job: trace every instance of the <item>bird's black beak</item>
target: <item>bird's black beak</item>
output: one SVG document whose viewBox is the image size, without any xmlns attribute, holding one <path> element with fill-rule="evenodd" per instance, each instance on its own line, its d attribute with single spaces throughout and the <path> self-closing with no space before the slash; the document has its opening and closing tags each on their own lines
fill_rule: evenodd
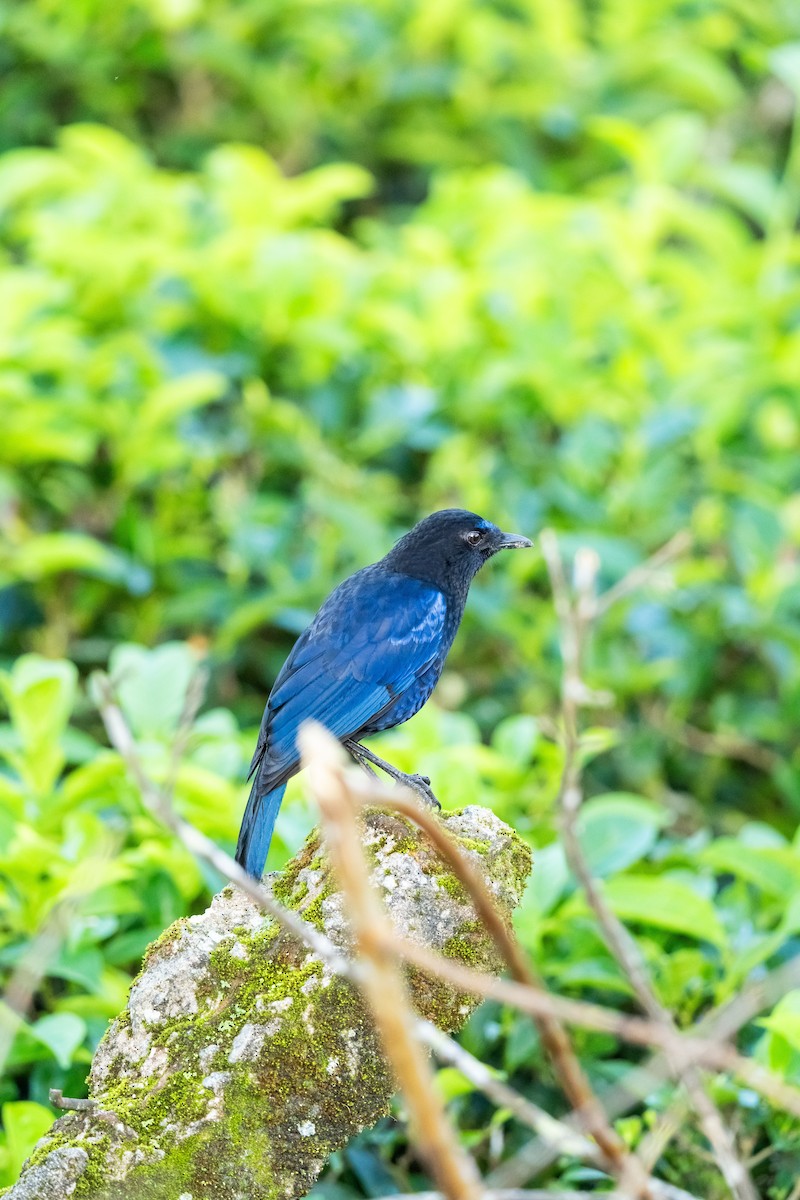
<svg viewBox="0 0 800 1200">
<path fill-rule="evenodd" d="M 497 544 L 497 549 L 530 548 L 533 544 L 531 540 L 519 534 L 503 533 L 502 534 Z"/>
</svg>

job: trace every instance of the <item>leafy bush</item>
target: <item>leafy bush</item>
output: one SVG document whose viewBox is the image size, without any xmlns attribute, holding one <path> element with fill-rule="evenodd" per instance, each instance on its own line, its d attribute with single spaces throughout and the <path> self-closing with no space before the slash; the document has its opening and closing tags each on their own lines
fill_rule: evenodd
<svg viewBox="0 0 800 1200">
<path fill-rule="evenodd" d="M 194 176 L 162 172 L 110 130 L 80 127 L 64 131 L 60 151 L 19 150 L 0 163 L 0 198 L 8 265 L 2 276 L 3 491 L 8 515 L 2 602 L 7 654 L 28 647 L 101 664 L 120 636 L 147 642 L 166 636 L 210 638 L 227 698 L 253 720 L 289 642 L 336 579 L 387 549 L 386 524 L 399 530 L 426 509 L 457 502 L 533 532 L 546 521 L 599 550 L 608 583 L 679 528 L 691 527 L 698 548 L 673 593 L 635 598 L 595 647 L 596 670 L 617 692 L 637 731 L 608 760 L 608 785 L 656 790 L 663 778 L 708 800 L 748 809 L 756 786 L 762 812 L 795 813 L 800 800 L 795 776 L 779 759 L 767 773 L 696 766 L 637 718 L 654 706 L 666 730 L 682 721 L 796 754 L 792 716 L 798 703 L 800 493 L 797 469 L 800 424 L 791 397 L 798 350 L 789 234 L 783 225 L 759 239 L 741 216 L 690 194 L 703 162 L 702 143 L 681 120 L 664 120 L 659 135 L 627 131 L 647 165 L 639 182 L 615 173 L 595 200 L 539 193 L 500 167 L 441 177 L 428 200 L 402 225 L 364 219 L 350 238 L 326 226 L 344 200 L 368 189 L 363 171 L 336 165 L 288 180 L 255 148 L 220 147 Z M 538 712 L 552 705 L 553 621 L 536 560 L 521 558 L 483 578 L 453 662 L 458 671 L 468 660 L 475 712 L 486 731 L 507 711 Z M 230 669 L 255 689 L 240 708 Z M 512 603 L 512 590 L 527 584 L 526 600 Z"/>
<path fill-rule="evenodd" d="M 545 187 L 580 188 L 631 155 L 624 127 L 652 122 L 667 110 L 694 114 L 751 157 L 775 166 L 763 134 L 782 142 L 790 119 L 784 104 L 757 92 L 767 82 L 773 57 L 800 36 L 800 21 L 795 6 L 775 0 L 752 6 L 727 0 L 690 6 L 671 0 L 660 4 L 566 1 L 555 10 L 543 0 L 480 3 L 462 0 L 432 8 L 421 0 L 305 1 L 300 8 L 287 0 L 265 6 L 252 0 L 183 0 L 123 0 L 112 11 L 100 0 L 53 11 L 47 0 L 2 0 L 5 99 L 0 148 L 52 140 L 64 123 L 101 120 L 153 147 L 161 160 L 184 168 L 221 141 L 241 140 L 266 145 L 290 171 L 337 159 L 359 162 L 377 174 L 387 195 L 400 199 L 415 198 L 430 170 L 505 161 Z M 796 68 L 790 57 L 782 66 L 790 75 Z"/>
</svg>

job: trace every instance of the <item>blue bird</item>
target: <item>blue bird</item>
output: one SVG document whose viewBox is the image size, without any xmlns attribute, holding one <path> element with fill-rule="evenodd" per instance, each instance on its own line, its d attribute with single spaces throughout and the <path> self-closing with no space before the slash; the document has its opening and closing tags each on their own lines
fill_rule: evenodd
<svg viewBox="0 0 800 1200">
<path fill-rule="evenodd" d="M 266 705 L 249 775 L 254 780 L 240 830 L 236 858 L 252 877 L 261 878 L 277 815 L 288 781 L 300 768 L 296 739 L 301 722 L 313 717 L 331 731 L 362 764 L 371 763 L 431 796 L 425 777 L 404 775 L 359 744 L 362 738 L 406 722 L 426 703 L 438 680 L 464 612 L 470 582 L 482 565 L 500 549 L 532 546 L 525 536 L 503 533 L 497 526 L 469 511 L 449 508 L 429 515 L 406 534 L 382 560 L 358 571 L 337 587 L 322 605 L 310 626 L 300 635 L 276 679 Z"/>
</svg>

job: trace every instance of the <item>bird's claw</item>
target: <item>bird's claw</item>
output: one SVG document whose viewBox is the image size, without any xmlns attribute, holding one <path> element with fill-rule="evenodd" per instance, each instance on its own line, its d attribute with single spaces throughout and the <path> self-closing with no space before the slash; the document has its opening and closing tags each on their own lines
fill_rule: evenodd
<svg viewBox="0 0 800 1200">
<path fill-rule="evenodd" d="M 437 810 L 441 810 L 441 805 L 431 788 L 430 783 L 430 778 L 419 774 L 412 774 L 405 777 L 405 779 L 399 782 L 401 786 L 406 786 L 414 790 L 423 802 L 428 806 Z"/>
</svg>

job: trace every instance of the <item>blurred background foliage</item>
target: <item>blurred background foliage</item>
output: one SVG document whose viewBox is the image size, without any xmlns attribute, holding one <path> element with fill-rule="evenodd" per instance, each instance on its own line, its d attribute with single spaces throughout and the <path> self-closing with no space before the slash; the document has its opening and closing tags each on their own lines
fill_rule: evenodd
<svg viewBox="0 0 800 1200">
<path fill-rule="evenodd" d="M 3 1013 L 0 1044 L 13 1043 L 1 1087 L 0 1183 L 9 1183 L 48 1119 L 48 1087 L 79 1096 L 92 1048 L 123 1000 L 144 948 L 173 918 L 202 908 L 217 885 L 149 819 L 102 733 L 86 679 L 109 662 L 150 769 L 175 776 L 178 803 L 205 831 L 232 848 L 244 799 L 244 776 L 265 696 L 292 640 L 333 585 L 431 509 L 459 504 L 531 535 L 551 524 L 568 560 L 580 544 L 597 548 L 608 587 L 680 529 L 691 531 L 692 552 L 608 613 L 592 640 L 589 682 L 615 696 L 591 718 L 583 837 L 615 907 L 638 935 L 663 1000 L 686 1022 L 800 948 L 800 400 L 800 134 L 800 8 L 788 0 L 499 2 L 123 0 L 119 3 L 0 0 L 0 653 L 5 721 L 0 730 L 0 966 L 8 975 L 45 956 L 28 1021 Z M 478 580 L 447 672 L 431 706 L 381 743 L 399 765 L 430 773 L 445 804 L 489 803 L 533 843 L 537 866 L 518 929 L 548 979 L 565 993 L 627 1006 L 631 1000 L 562 862 L 552 811 L 561 758 L 550 737 L 560 678 L 557 632 L 543 563 L 537 552 L 494 562 Z M 785 1200 L 800 1174 L 800 1132 L 786 1119 L 721 1079 L 718 1095 L 753 1155 L 763 1196 Z M 484 1004 L 464 1035 L 469 1046 L 553 1112 L 561 1103 L 526 1020 Z M 328 1196 L 381 1195 L 419 1182 L 399 1125 L 391 1122 L 335 1158 L 324 1185 Z M 466 1141 L 488 1167 L 520 1145 L 522 1130 L 443 1071 Z M 744 1032 L 741 1046 L 800 1083 L 799 995 Z M 726 1194 L 689 1126 L 666 1152 L 661 1172 L 711 1200 Z M 170 749 L 194 662 L 211 663 L 210 694 L 177 770 Z M 611 1038 L 583 1035 L 580 1050 L 595 1082 L 613 1081 L 637 1055 Z M 273 866 L 295 850 L 313 818 L 298 780 L 279 822 Z M 655 1092 L 620 1128 L 635 1145 L 669 1097 Z M 591 1188 L 597 1175 L 562 1159 L 552 1180 Z"/>
</svg>

